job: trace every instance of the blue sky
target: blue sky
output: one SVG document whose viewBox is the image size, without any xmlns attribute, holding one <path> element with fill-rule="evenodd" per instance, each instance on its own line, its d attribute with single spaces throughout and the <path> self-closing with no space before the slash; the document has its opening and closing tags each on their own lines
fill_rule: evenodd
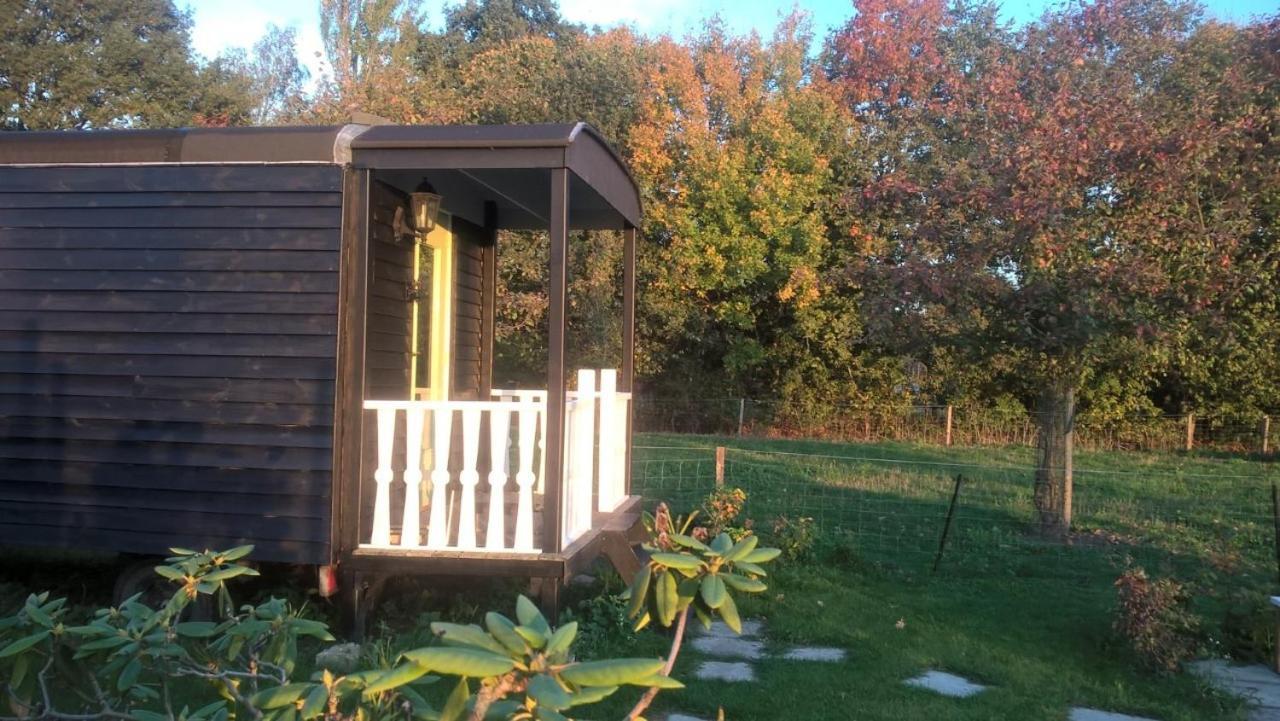
<svg viewBox="0 0 1280 721">
<path fill-rule="evenodd" d="M 798 5 L 809 12 L 820 37 L 852 15 L 850 0 L 811 0 L 807 2 L 791 0 L 560 0 L 561 13 L 570 21 L 607 26 L 630 24 L 647 33 L 665 32 L 678 36 L 699 25 L 703 19 L 718 14 L 731 29 L 741 32 L 755 29 L 767 35 L 780 17 Z M 319 33 L 318 0 L 179 0 L 194 12 L 193 42 L 197 51 L 210 58 L 228 47 L 250 47 L 262 34 L 268 23 L 296 27 L 299 35 L 299 55 L 315 77 L 320 69 L 319 57 L 322 47 Z M 1277 12 L 1277 0 L 1210 0 L 1206 4 L 1211 15 L 1227 20 L 1247 21 L 1251 16 Z M 1059 3 L 1050 0 L 1008 0 L 1001 5 L 1005 19 L 1021 22 L 1037 17 L 1045 8 Z M 429 23 L 439 26 L 446 0 L 425 0 Z"/>
</svg>

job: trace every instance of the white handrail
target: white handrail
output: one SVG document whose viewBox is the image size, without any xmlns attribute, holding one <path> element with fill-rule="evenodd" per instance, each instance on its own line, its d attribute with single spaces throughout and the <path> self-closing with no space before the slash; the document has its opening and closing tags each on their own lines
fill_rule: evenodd
<svg viewBox="0 0 1280 721">
<path fill-rule="evenodd" d="M 535 497 L 541 492 L 545 473 L 546 390 L 493 390 L 493 401 L 368 400 L 362 405 L 377 421 L 369 426 L 376 434 L 372 525 L 362 543 L 364 548 L 415 549 L 485 553 L 534 553 L 560 551 L 592 529 L 595 511 L 613 511 L 624 499 L 626 417 L 631 394 L 616 391 L 616 370 L 579 370 L 576 390 L 567 393 L 564 480 L 561 492 L 562 548 L 542 548 L 536 537 Z M 481 474 L 483 453 L 487 453 L 488 472 Z M 515 496 L 508 501 L 508 487 L 514 480 Z"/>
</svg>

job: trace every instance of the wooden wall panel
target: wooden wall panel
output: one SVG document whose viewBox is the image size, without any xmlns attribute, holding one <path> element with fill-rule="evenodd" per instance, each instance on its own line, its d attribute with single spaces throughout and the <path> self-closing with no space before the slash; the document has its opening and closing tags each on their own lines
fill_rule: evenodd
<svg viewBox="0 0 1280 721">
<path fill-rule="evenodd" d="M 161 554 L 170 546 L 218 547 L 254 542 L 258 559 L 318 563 L 328 560 L 342 169 L 334 166 L 236 165 L 0 168 L 0 543 L 43 544 Z"/>
<path fill-rule="evenodd" d="M 484 246 L 488 233 L 480 226 L 455 218 L 454 227 L 457 248 L 455 282 L 454 343 L 453 363 L 454 367 L 454 397 L 461 399 L 479 399 L 489 390 L 482 387 L 482 328 L 485 269 L 484 262 Z"/>
</svg>

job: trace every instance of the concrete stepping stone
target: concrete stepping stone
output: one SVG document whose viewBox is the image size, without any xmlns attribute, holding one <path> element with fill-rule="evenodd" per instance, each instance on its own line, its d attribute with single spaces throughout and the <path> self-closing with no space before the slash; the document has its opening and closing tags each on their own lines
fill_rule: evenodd
<svg viewBox="0 0 1280 721">
<path fill-rule="evenodd" d="M 1146 717 L 1140 717 L 1082 707 L 1073 707 L 1069 710 L 1068 721 L 1157 721 Z"/>
<path fill-rule="evenodd" d="M 931 670 L 903 682 L 907 685 L 928 690 L 942 695 L 957 698 L 966 698 L 986 690 L 986 686 L 974 683 L 962 677 L 949 673 Z"/>
<path fill-rule="evenodd" d="M 672 713 L 659 717 L 654 721 L 705 721 L 701 718 L 679 713 Z"/>
<path fill-rule="evenodd" d="M 694 638 L 691 645 L 693 649 L 705 655 L 723 658 L 732 658 L 750 660 L 758 660 L 763 656 L 764 648 L 763 642 L 735 636 L 726 637 L 722 636 L 707 635 Z"/>
<path fill-rule="evenodd" d="M 732 682 L 747 682 L 754 681 L 756 677 L 752 666 L 744 662 L 704 661 L 695 669 L 695 676 L 701 680 L 714 680 Z"/>
<path fill-rule="evenodd" d="M 1249 715 L 1250 721 L 1280 721 L 1280 676 L 1268 667 L 1261 665 L 1235 666 L 1222 659 L 1196 661 L 1188 665 L 1189 669 L 1223 690 L 1245 698 L 1254 706 Z"/>
<path fill-rule="evenodd" d="M 757 620 L 742 620 L 742 634 L 737 634 L 722 621 L 714 620 L 709 630 L 698 624 L 693 625 L 698 636 L 728 638 L 749 637 L 759 637 L 763 629 L 763 623 Z"/>
<path fill-rule="evenodd" d="M 845 661 L 847 653 L 844 649 L 829 647 L 812 647 L 802 646 L 789 649 L 784 653 L 783 658 L 787 660 L 835 663 Z"/>
</svg>

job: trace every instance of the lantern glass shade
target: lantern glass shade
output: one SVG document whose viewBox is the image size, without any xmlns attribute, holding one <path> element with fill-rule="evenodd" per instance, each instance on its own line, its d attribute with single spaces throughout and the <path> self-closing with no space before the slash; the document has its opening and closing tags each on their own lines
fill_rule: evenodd
<svg viewBox="0 0 1280 721">
<path fill-rule="evenodd" d="M 441 196 L 435 193 L 427 192 L 413 192 L 411 196 L 411 206 L 415 229 L 420 233 L 427 233 L 436 227 L 437 220 L 441 205 Z"/>
</svg>

